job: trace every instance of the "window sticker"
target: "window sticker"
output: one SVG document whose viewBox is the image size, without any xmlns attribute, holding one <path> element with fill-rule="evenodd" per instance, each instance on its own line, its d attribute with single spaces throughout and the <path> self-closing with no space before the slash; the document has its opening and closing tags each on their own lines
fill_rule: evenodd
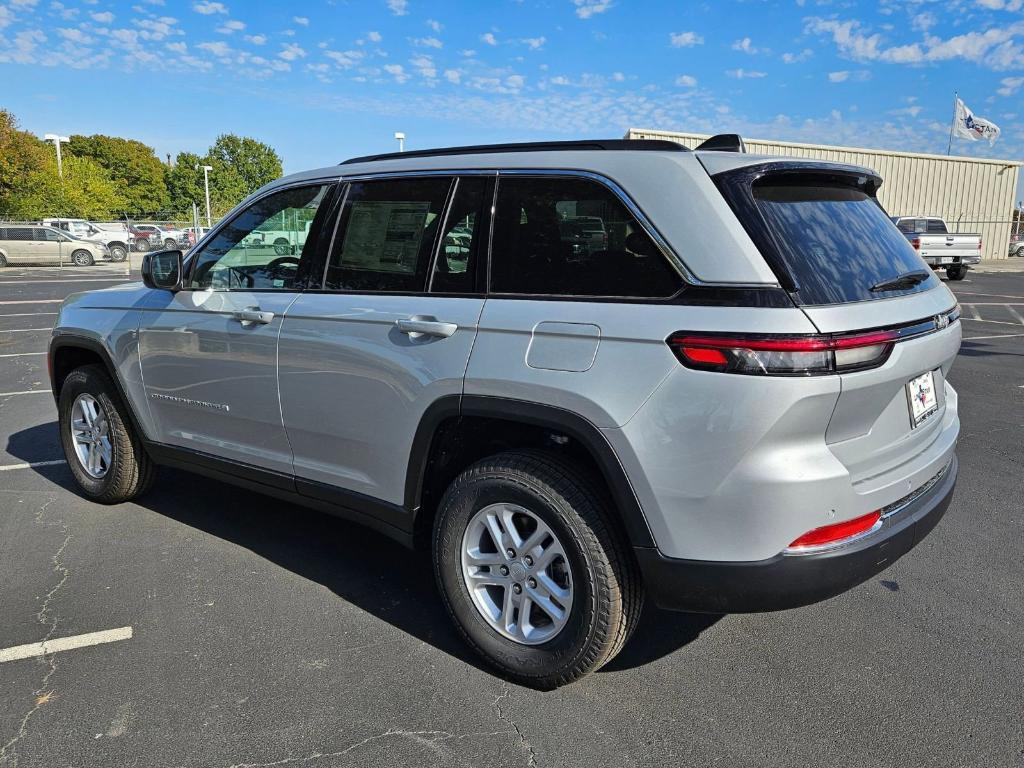
<svg viewBox="0 0 1024 768">
<path fill-rule="evenodd" d="M 411 274 L 415 273 L 420 250 L 430 211 L 430 202 L 357 201 L 352 203 L 351 212 L 342 248 L 342 266 L 347 268 Z"/>
</svg>

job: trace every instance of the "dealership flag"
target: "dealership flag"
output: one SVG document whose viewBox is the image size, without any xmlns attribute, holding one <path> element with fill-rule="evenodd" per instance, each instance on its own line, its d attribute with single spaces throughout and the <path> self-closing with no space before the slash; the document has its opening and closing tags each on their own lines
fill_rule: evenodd
<svg viewBox="0 0 1024 768">
<path fill-rule="evenodd" d="M 974 115 L 961 99 L 956 98 L 953 134 L 957 137 L 973 141 L 987 139 L 992 146 L 1000 134 L 1000 128 L 992 122 Z"/>
</svg>

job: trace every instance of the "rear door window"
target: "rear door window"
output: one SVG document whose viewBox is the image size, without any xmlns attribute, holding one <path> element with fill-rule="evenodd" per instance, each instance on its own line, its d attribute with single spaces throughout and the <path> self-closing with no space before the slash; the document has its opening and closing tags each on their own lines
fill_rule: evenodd
<svg viewBox="0 0 1024 768">
<path fill-rule="evenodd" d="M 813 172 L 769 174 L 753 182 L 746 196 L 726 195 L 745 227 L 775 270 L 784 272 L 798 303 L 812 305 L 836 304 L 893 297 L 934 288 L 937 279 L 878 203 L 864 176 L 839 173 L 817 173 Z M 888 291 L 873 291 L 872 287 L 906 273 L 928 271 L 928 277 L 916 286 Z M 752 201 L 753 207 L 742 205 L 743 198 Z"/>
</svg>

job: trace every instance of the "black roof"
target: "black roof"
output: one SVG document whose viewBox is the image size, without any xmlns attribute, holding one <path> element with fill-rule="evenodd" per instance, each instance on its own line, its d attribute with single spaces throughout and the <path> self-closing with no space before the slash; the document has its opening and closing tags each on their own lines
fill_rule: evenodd
<svg viewBox="0 0 1024 768">
<path fill-rule="evenodd" d="M 587 140 L 515 143 L 465 146 L 407 151 L 364 156 L 347 159 L 340 164 L 358 163 L 400 158 L 477 154 L 523 152 L 587 150 L 632 151 L 690 151 L 682 145 L 670 140 L 644 139 L 610 139 L 606 140 Z"/>
</svg>

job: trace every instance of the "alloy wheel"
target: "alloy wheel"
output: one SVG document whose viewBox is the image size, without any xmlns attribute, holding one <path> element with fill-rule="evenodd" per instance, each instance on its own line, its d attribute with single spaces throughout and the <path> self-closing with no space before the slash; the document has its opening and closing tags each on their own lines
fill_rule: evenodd
<svg viewBox="0 0 1024 768">
<path fill-rule="evenodd" d="M 96 398 L 86 392 L 77 397 L 72 406 L 70 425 L 71 437 L 79 463 L 90 476 L 96 479 L 104 478 L 111 466 L 113 450 L 109 432 L 109 423 L 106 413 Z"/>
</svg>

